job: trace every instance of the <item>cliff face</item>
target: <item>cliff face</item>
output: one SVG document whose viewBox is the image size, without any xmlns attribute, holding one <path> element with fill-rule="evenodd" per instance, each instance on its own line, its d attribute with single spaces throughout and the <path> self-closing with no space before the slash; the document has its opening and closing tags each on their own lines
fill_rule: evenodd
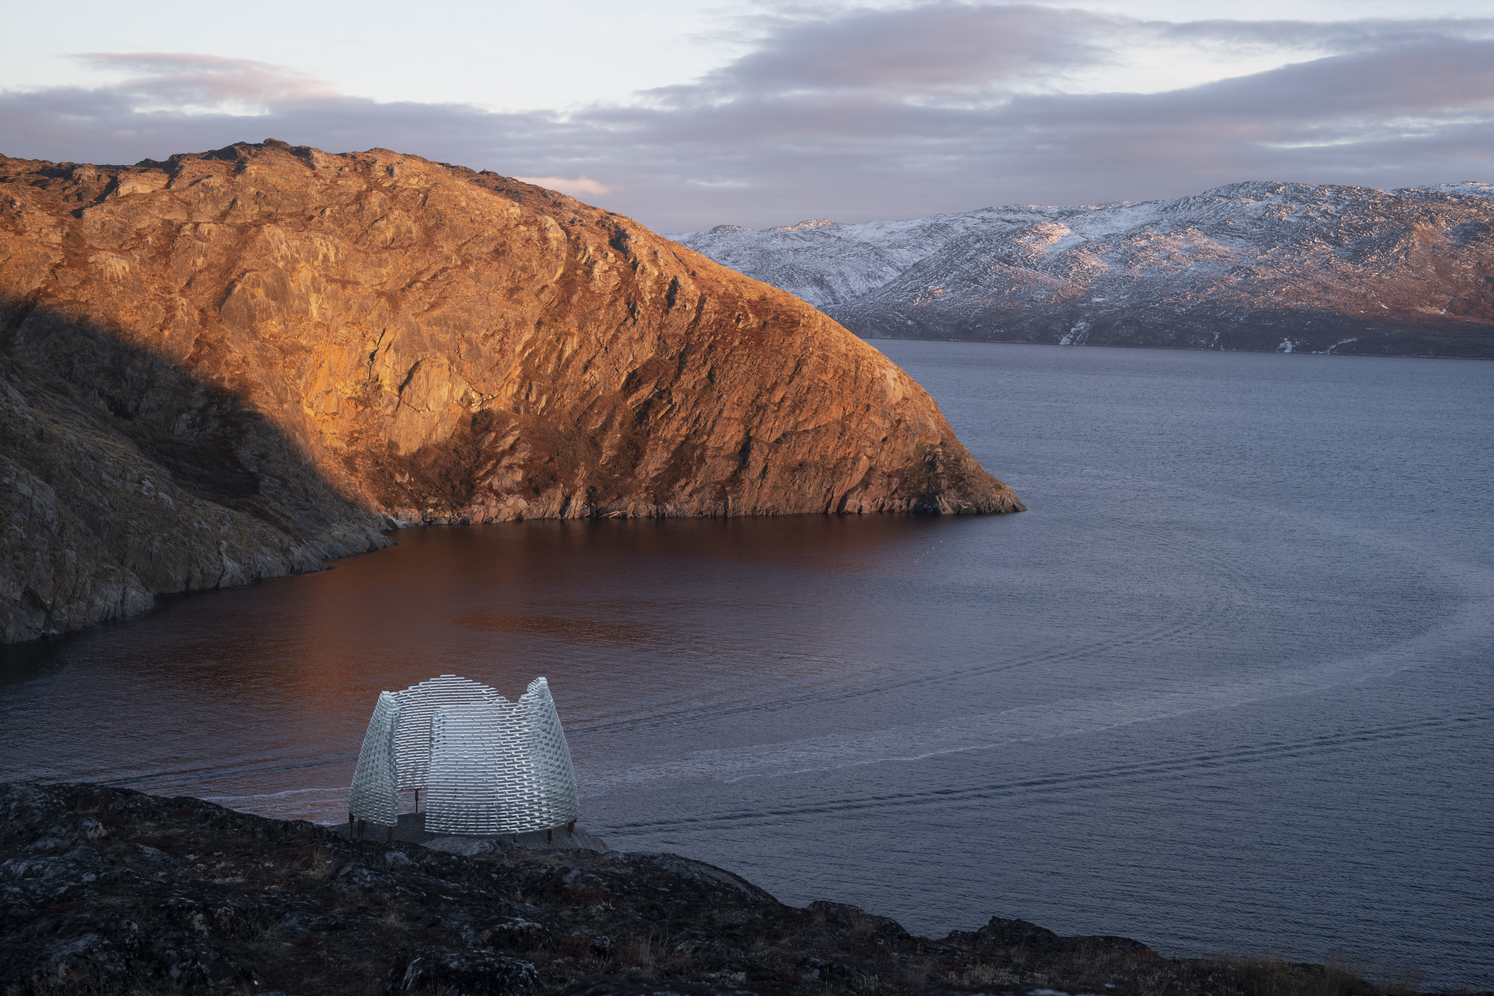
<svg viewBox="0 0 1494 996">
<path fill-rule="evenodd" d="M 715 259 L 801 295 L 862 336 L 1371 354 L 1494 357 L 1494 185 L 1474 183 L 1387 192 L 1367 188 L 1259 182 L 1230 185 L 1178 200 L 1079 207 L 1010 206 L 908 221 L 846 226 L 818 223 L 759 231 L 722 230 L 679 236 L 681 241 Z"/>
<path fill-rule="evenodd" d="M 1022 505 L 967 454 L 927 394 L 884 357 L 799 300 L 728 270 L 621 217 L 518 181 L 387 152 L 335 155 L 270 141 L 122 168 L 0 159 L 0 507 L 7 519 L 0 601 L 5 640 L 25 639 L 140 610 L 157 594 L 316 568 L 323 559 L 378 547 L 386 525 L 570 517 L 889 511 L 1002 512 Z"/>
</svg>

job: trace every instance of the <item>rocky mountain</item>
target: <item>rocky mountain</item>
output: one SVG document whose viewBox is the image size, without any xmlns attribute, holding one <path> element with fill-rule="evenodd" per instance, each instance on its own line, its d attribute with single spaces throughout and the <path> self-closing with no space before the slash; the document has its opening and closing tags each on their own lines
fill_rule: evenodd
<svg viewBox="0 0 1494 996">
<path fill-rule="evenodd" d="M 0 633 L 13 642 L 143 610 L 157 593 L 224 585 L 320 567 L 323 560 L 382 546 L 389 525 L 550 517 L 670 516 L 883 511 L 995 512 L 1021 509 L 1016 497 L 972 460 L 925 391 L 879 353 L 798 299 L 724 268 L 619 216 L 511 179 L 379 150 L 338 156 L 271 140 L 125 167 L 0 160 Z"/>
<path fill-rule="evenodd" d="M 729 226 L 674 238 L 726 265 L 795 293 L 865 338 L 920 338 L 1402 355 L 1494 357 L 1494 185 L 1474 182 L 1386 192 L 1367 188 L 1254 182 L 1234 184 L 1176 200 L 1077 207 L 997 207 L 907 221 L 840 226 L 823 220 L 757 232 Z"/>
</svg>

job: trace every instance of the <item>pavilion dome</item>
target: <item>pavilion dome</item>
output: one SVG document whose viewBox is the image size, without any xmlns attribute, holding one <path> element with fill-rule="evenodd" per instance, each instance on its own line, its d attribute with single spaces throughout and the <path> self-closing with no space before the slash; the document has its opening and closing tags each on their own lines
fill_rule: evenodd
<svg viewBox="0 0 1494 996">
<path fill-rule="evenodd" d="M 480 836 L 554 829 L 574 822 L 578 812 L 578 793 L 568 745 L 545 677 L 537 677 L 515 703 L 485 685 L 456 675 L 442 675 L 398 692 L 381 692 L 364 738 L 350 794 L 350 817 L 391 828 L 398 822 L 398 792 L 406 789 L 426 792 L 426 831 Z"/>
</svg>

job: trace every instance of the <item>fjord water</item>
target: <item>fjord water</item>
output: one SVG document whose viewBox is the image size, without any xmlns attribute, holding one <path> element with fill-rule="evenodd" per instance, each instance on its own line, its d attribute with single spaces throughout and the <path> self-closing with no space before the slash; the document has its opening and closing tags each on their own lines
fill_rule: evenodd
<svg viewBox="0 0 1494 996">
<path fill-rule="evenodd" d="M 1008 517 L 542 522 L 399 532 L 399 546 L 312 575 L 173 600 L 150 617 L 8 652 L 0 692 L 0 770 L 5 778 L 86 779 L 203 797 L 262 814 L 336 822 L 375 695 L 443 672 L 467 675 L 514 697 L 534 674 L 547 674 L 572 741 L 587 825 L 621 849 L 670 850 L 731 868 L 794 904 L 820 898 L 857 903 L 931 936 L 979 926 L 990 916 L 1021 917 L 1064 933 L 1125 933 L 1169 953 L 1265 949 L 1313 960 L 1342 945 L 1373 961 L 1419 963 L 1432 986 L 1494 988 L 1494 469 L 1494 363 L 885 341 L 877 344 L 931 391 L 974 456 L 1017 490 L 1031 511 Z"/>
</svg>

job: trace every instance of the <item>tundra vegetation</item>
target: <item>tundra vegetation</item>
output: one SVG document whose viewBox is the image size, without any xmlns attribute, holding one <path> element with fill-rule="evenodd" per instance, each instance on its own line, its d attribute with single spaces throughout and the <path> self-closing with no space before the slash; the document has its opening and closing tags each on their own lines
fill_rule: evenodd
<svg viewBox="0 0 1494 996">
<path fill-rule="evenodd" d="M 444 993 L 597 996 L 661 994 L 938 994 L 1059 990 L 1133 996 L 1330 996 L 1414 992 L 1419 976 L 1403 966 L 1366 964 L 1339 951 L 1318 965 L 1267 954 L 1168 958 L 1123 936 L 1064 937 L 1022 920 L 993 917 L 985 926 L 936 939 L 914 936 L 887 917 L 833 901 L 791 908 L 733 873 L 676 855 L 523 848 L 447 838 L 454 848 L 348 839 L 331 828 L 240 813 L 189 797 L 169 799 L 87 784 L 0 786 L 0 991 L 9 996 L 63 993 Z"/>
</svg>

